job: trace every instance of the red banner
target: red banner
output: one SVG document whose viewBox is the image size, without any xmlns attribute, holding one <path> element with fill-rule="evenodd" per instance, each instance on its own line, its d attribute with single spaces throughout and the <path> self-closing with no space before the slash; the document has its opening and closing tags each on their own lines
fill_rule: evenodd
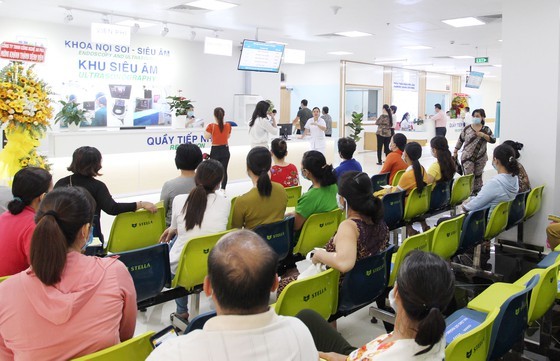
<svg viewBox="0 0 560 361">
<path fill-rule="evenodd" d="M 0 46 L 0 58 L 16 61 L 37 62 L 37 63 L 44 62 L 45 55 L 46 49 L 43 47 L 16 43 L 6 42 L 2 42 Z"/>
</svg>

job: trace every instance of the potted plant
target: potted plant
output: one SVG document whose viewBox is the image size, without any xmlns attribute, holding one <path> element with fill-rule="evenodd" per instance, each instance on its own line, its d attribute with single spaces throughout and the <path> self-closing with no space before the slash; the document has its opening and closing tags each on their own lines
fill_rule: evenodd
<svg viewBox="0 0 560 361">
<path fill-rule="evenodd" d="M 189 110 L 193 108 L 191 100 L 187 99 L 181 95 L 181 91 L 179 91 L 179 96 L 169 96 L 167 97 L 170 108 L 174 115 L 172 123 L 175 128 L 182 128 L 186 127 L 187 123 L 187 115 Z"/>
<path fill-rule="evenodd" d="M 363 113 L 352 112 L 352 118 L 351 122 L 344 124 L 352 130 L 352 134 L 349 134 L 348 137 L 352 138 L 357 144 L 360 140 L 362 138 L 358 135 L 362 132 L 363 128 L 362 126 L 363 118 Z"/>
<path fill-rule="evenodd" d="M 87 120 L 85 116 L 87 111 L 83 109 L 79 109 L 79 104 L 72 101 L 66 102 L 61 100 L 62 108 L 56 115 L 54 119 L 55 120 L 55 124 L 59 122 L 64 125 L 68 126 L 69 129 L 73 130 L 77 130 L 82 122 L 84 122 Z"/>
</svg>

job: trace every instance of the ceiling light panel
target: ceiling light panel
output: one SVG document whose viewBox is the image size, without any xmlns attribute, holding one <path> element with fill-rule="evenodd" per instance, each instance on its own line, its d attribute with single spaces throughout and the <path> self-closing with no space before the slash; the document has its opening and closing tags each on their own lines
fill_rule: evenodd
<svg viewBox="0 0 560 361">
<path fill-rule="evenodd" d="M 442 22 L 454 27 L 465 27 L 474 26 L 485 25 L 485 22 L 483 22 L 473 17 L 468 17 L 464 18 L 461 18 L 445 20 L 442 20 Z"/>
<path fill-rule="evenodd" d="M 340 36 L 351 37 L 359 37 L 372 36 L 372 34 L 358 31 L 347 31 L 345 32 L 336 32 L 335 34 Z"/>
<path fill-rule="evenodd" d="M 433 48 L 429 46 L 419 45 L 413 45 L 411 46 L 404 46 L 403 48 L 411 50 L 426 50 L 431 49 Z"/>
<path fill-rule="evenodd" d="M 349 55 L 353 54 L 352 52 L 342 51 L 335 51 L 331 52 L 328 52 L 328 54 L 333 55 Z"/>
<path fill-rule="evenodd" d="M 198 0 L 191 2 L 185 3 L 185 5 L 202 9 L 211 10 L 211 11 L 224 10 L 232 8 L 237 6 L 237 4 L 235 4 L 227 2 L 215 0 Z"/>
<path fill-rule="evenodd" d="M 471 59 L 475 58 L 473 56 L 465 55 L 462 55 L 458 56 L 450 56 L 451 58 L 456 59 Z"/>
</svg>

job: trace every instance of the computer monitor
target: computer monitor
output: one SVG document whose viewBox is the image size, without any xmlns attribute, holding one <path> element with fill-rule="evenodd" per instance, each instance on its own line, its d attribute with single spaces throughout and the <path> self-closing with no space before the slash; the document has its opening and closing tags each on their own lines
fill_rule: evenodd
<svg viewBox="0 0 560 361">
<path fill-rule="evenodd" d="M 150 98 L 136 98 L 136 104 L 135 111 L 139 111 L 151 109 L 152 107 L 152 99 Z"/>
<path fill-rule="evenodd" d="M 83 104 L 83 108 L 84 110 L 93 111 L 95 110 L 95 101 L 84 101 Z"/>
<path fill-rule="evenodd" d="M 289 139 L 288 138 L 288 136 L 292 135 L 292 124 L 280 124 L 280 129 L 279 133 L 281 137 L 285 140 Z"/>
<path fill-rule="evenodd" d="M 110 92 L 112 97 L 118 99 L 130 99 L 132 85 L 120 85 L 110 84 L 109 86 Z"/>
</svg>

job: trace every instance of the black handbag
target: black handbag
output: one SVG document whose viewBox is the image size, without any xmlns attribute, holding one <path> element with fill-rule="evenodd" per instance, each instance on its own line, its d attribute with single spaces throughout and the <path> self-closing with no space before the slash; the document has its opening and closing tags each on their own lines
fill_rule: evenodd
<svg viewBox="0 0 560 361">
<path fill-rule="evenodd" d="M 463 175 L 464 171 L 463 172 L 463 168 L 458 158 L 459 157 L 453 157 L 455 163 L 456 171 L 459 175 Z"/>
</svg>

